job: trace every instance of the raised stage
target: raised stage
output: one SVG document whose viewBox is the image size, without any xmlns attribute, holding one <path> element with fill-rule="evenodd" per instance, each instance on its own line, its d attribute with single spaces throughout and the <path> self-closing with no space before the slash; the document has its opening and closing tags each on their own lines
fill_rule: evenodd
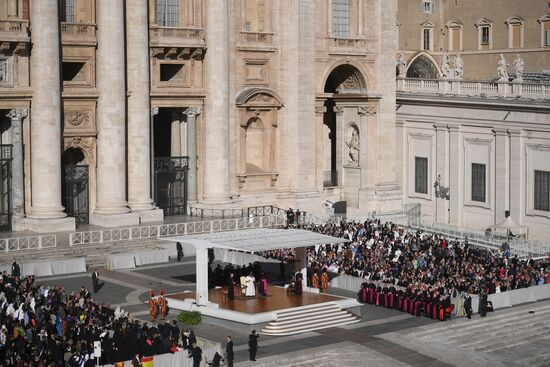
<svg viewBox="0 0 550 367">
<path fill-rule="evenodd" d="M 300 295 L 289 293 L 284 287 L 270 286 L 268 292 L 268 297 L 263 297 L 258 294 L 254 297 L 246 297 L 237 292 L 234 300 L 227 300 L 227 291 L 224 287 L 210 290 L 208 295 L 210 303 L 206 306 L 197 306 L 195 302 L 195 292 L 186 292 L 166 295 L 170 309 L 185 310 L 197 310 L 201 312 L 203 321 L 220 326 L 246 331 L 257 330 L 270 335 L 290 335 L 359 321 L 354 314 L 360 315 L 360 304 L 354 299 L 331 295 L 307 292 Z"/>
</svg>

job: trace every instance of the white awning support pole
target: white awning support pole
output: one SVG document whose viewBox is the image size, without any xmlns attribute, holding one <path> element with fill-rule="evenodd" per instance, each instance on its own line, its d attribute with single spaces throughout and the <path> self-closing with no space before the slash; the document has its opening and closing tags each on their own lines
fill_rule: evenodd
<svg viewBox="0 0 550 367">
<path fill-rule="evenodd" d="M 203 306 L 207 305 L 209 301 L 208 298 L 208 248 L 201 246 L 195 246 L 196 250 L 196 301 L 198 306 Z"/>
<path fill-rule="evenodd" d="M 296 255 L 295 259 L 294 268 L 294 273 L 298 272 L 298 271 L 302 272 L 303 277 L 302 284 L 302 289 L 305 290 L 307 289 L 307 248 L 301 247 L 297 248 L 295 248 Z"/>
</svg>

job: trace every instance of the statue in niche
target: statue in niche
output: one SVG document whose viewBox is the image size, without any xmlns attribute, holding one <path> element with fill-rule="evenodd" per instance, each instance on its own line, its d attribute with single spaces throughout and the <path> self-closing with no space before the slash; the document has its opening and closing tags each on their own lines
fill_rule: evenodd
<svg viewBox="0 0 550 367">
<path fill-rule="evenodd" d="M 8 80 L 8 60 L 6 59 L 0 59 L 0 82 L 7 82 Z"/>
<path fill-rule="evenodd" d="M 523 82 L 524 66 L 524 62 L 520 56 L 521 55 L 517 54 L 516 59 L 513 61 L 512 66 L 514 71 L 515 77 L 515 81 L 518 82 Z"/>
<path fill-rule="evenodd" d="M 463 79 L 464 69 L 464 64 L 462 59 L 460 55 L 460 53 L 457 53 L 454 60 L 455 72 L 455 78 L 461 80 Z"/>
<path fill-rule="evenodd" d="M 401 78 L 405 78 L 406 76 L 406 63 L 405 59 L 404 54 L 405 53 L 401 52 L 399 57 L 397 61 L 398 77 Z"/>
<path fill-rule="evenodd" d="M 353 166 L 359 166 L 359 155 L 360 151 L 359 146 L 359 135 L 358 131 L 354 126 L 350 126 L 348 130 L 350 132 L 348 141 L 345 143 L 348 148 L 348 165 Z"/>
<path fill-rule="evenodd" d="M 500 54 L 500 56 L 499 60 L 497 64 L 497 73 L 498 81 L 504 82 L 508 82 L 509 81 L 509 77 L 507 69 L 509 65 L 509 64 L 506 63 L 506 59 L 504 58 L 503 54 Z"/>
<path fill-rule="evenodd" d="M 450 71 L 449 59 L 447 54 L 445 53 L 443 53 L 441 57 L 441 69 L 442 77 L 443 79 L 447 79 L 449 77 Z"/>
</svg>

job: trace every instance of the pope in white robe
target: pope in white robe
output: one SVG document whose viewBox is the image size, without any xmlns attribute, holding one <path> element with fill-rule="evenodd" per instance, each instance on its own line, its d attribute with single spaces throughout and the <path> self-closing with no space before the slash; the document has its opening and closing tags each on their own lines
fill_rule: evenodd
<svg viewBox="0 0 550 367">
<path fill-rule="evenodd" d="M 255 295 L 255 286 L 254 282 L 255 280 L 254 276 L 250 275 L 247 277 L 246 278 L 246 289 L 245 296 L 249 296 L 254 297 Z"/>
</svg>

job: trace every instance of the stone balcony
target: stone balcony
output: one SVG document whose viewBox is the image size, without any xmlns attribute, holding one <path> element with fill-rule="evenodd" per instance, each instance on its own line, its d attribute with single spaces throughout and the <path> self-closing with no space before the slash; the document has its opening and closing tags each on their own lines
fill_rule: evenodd
<svg viewBox="0 0 550 367">
<path fill-rule="evenodd" d="M 195 47 L 204 48 L 206 45 L 206 37 L 205 30 L 201 28 L 191 28 L 169 27 L 163 27 L 153 26 L 149 28 L 150 42 L 150 47 Z"/>
<path fill-rule="evenodd" d="M 397 93 L 401 92 L 418 94 L 445 95 L 453 95 L 467 97 L 498 98 L 516 98 L 535 99 L 550 100 L 550 84 L 542 84 L 518 82 L 469 81 L 463 80 L 431 79 L 397 78 Z"/>
<path fill-rule="evenodd" d="M 328 51 L 332 54 L 355 55 L 365 55 L 376 51 L 376 40 L 367 38 L 336 38 L 330 37 L 326 39 L 326 43 Z"/>
<path fill-rule="evenodd" d="M 24 20 L 0 20 L 0 42 L 29 42 L 29 30 L 28 21 Z"/>
<path fill-rule="evenodd" d="M 62 42 L 63 44 L 90 45 L 96 45 L 96 25 L 89 23 L 61 23 L 61 30 Z"/>
</svg>

